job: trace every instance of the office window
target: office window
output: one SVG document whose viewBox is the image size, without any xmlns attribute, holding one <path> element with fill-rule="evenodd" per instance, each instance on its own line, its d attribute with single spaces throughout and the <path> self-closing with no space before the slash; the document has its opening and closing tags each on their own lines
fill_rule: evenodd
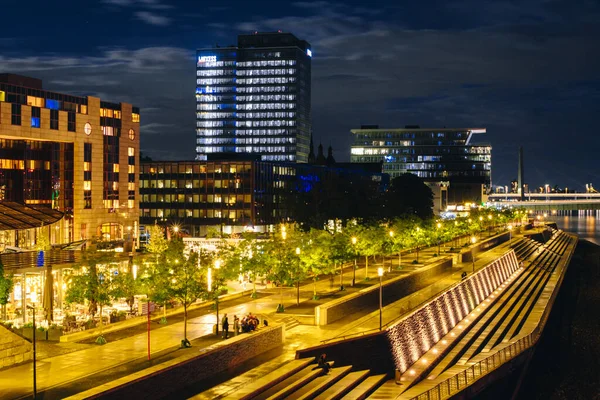
<svg viewBox="0 0 600 400">
<path fill-rule="evenodd" d="M 132 122 L 135 122 L 139 123 L 140 121 L 140 114 L 136 113 L 132 113 Z"/>
<path fill-rule="evenodd" d="M 41 112 L 39 107 L 31 107 L 31 127 L 40 128 L 40 118 Z"/>
<path fill-rule="evenodd" d="M 21 125 L 21 104 L 14 104 L 14 102 L 11 106 L 11 124 L 14 125 Z"/>
<path fill-rule="evenodd" d="M 59 128 L 59 111 L 57 110 L 51 109 L 50 112 L 50 129 L 58 130 Z"/>
<path fill-rule="evenodd" d="M 68 114 L 68 131 L 72 132 L 76 132 L 76 113 L 72 111 L 69 111 Z"/>
</svg>

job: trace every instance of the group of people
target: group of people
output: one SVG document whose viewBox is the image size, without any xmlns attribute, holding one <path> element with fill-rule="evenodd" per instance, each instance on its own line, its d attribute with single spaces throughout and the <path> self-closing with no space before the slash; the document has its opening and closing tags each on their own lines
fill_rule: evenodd
<svg viewBox="0 0 600 400">
<path fill-rule="evenodd" d="M 233 332 L 236 336 L 239 332 L 241 327 L 241 332 L 245 333 L 253 331 L 257 328 L 260 322 L 258 318 L 250 313 L 244 317 L 240 320 L 235 314 L 233 320 Z M 229 320 L 226 312 L 221 321 L 222 330 L 223 334 L 222 337 L 227 339 L 229 334 Z M 265 325 L 267 324 L 265 320 Z"/>
</svg>

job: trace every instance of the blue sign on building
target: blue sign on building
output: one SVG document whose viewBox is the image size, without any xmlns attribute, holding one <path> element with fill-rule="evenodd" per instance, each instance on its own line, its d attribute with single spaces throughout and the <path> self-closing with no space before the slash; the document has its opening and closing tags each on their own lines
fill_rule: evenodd
<svg viewBox="0 0 600 400">
<path fill-rule="evenodd" d="M 38 252 L 37 259 L 37 267 L 44 267 L 45 261 L 44 252 L 45 251 L 41 250 Z"/>
</svg>

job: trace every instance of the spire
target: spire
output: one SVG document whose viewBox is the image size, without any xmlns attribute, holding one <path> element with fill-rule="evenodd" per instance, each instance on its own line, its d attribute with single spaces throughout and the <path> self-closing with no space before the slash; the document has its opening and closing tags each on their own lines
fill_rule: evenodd
<svg viewBox="0 0 600 400">
<path fill-rule="evenodd" d="M 316 160 L 316 164 L 321 165 L 325 165 L 327 161 L 325 157 L 323 152 L 323 148 L 322 144 L 319 144 L 318 148 L 318 152 Z"/>
<path fill-rule="evenodd" d="M 333 156 L 333 152 L 331 144 L 328 148 L 328 155 L 326 161 L 328 166 L 331 166 L 335 164 L 336 162 Z"/>
<path fill-rule="evenodd" d="M 313 134 L 311 129 L 310 145 L 310 149 L 308 157 L 308 163 L 310 164 L 314 164 L 316 160 L 316 158 L 314 152 Z"/>
</svg>

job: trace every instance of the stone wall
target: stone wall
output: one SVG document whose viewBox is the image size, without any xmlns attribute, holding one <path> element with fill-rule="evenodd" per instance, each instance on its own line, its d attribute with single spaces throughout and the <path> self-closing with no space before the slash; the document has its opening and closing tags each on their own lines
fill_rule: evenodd
<svg viewBox="0 0 600 400">
<path fill-rule="evenodd" d="M 461 254 L 461 262 L 471 262 L 473 256 L 486 251 L 503 243 L 509 241 L 510 237 L 510 232 L 505 232 L 485 240 L 483 240 L 474 246 L 467 250 L 464 250 Z"/>
<path fill-rule="evenodd" d="M 194 356 L 183 356 L 143 370 L 70 397 L 69 400 L 94 398 L 111 399 L 132 399 L 139 398 L 142 393 L 145 400 L 169 398 L 172 394 L 198 382 L 211 377 L 222 371 L 232 368 L 262 353 L 282 345 L 284 340 L 285 329 L 283 323 L 263 328 L 256 332 L 239 335 L 203 350 L 201 354 Z"/>
<path fill-rule="evenodd" d="M 32 344 L 25 339 L 14 333 L 0 324 L 0 368 L 5 368 L 28 361 L 32 359 Z"/>
<path fill-rule="evenodd" d="M 465 317 L 479 304 L 519 268 L 518 262 L 515 253 L 511 250 L 463 282 L 453 287 L 386 330 L 386 334 L 396 369 L 402 373 L 446 334 L 461 320 Z"/>
<path fill-rule="evenodd" d="M 365 309 L 370 310 L 376 310 L 379 306 L 379 286 L 377 281 L 372 281 L 375 283 L 371 287 L 364 289 L 352 295 L 323 304 L 315 308 L 315 323 L 318 325 L 326 325 L 336 321 L 346 316 L 360 311 Z M 408 275 L 394 278 L 383 283 L 383 306 L 396 301 L 430 284 L 432 280 L 440 274 L 452 268 L 452 258 L 445 258 Z"/>
</svg>

